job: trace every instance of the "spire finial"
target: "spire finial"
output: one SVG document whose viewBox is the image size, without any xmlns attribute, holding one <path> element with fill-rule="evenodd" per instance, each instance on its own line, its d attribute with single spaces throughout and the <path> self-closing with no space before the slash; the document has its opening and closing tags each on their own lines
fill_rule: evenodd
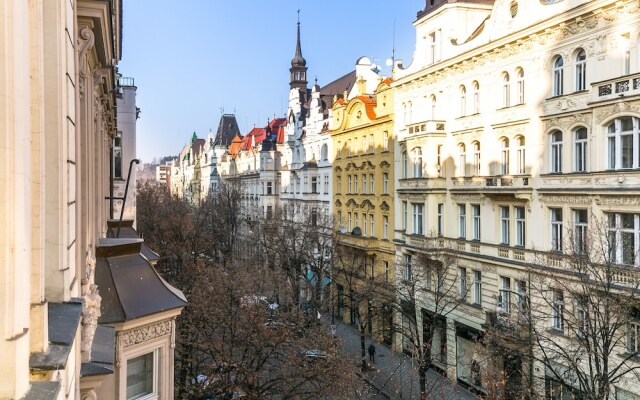
<svg viewBox="0 0 640 400">
<path fill-rule="evenodd" d="M 301 9 L 298 9 L 297 12 L 297 22 L 299 26 L 300 23 L 300 13 Z"/>
</svg>

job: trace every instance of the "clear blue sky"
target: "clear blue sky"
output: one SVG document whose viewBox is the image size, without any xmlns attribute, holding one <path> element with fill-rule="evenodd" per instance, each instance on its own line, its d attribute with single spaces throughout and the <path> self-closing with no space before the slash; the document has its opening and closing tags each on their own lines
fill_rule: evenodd
<svg viewBox="0 0 640 400">
<path fill-rule="evenodd" d="M 384 62 L 392 53 L 395 21 L 396 58 L 410 64 L 415 44 L 415 32 L 413 25 L 417 11 L 424 7 L 424 0 L 234 0 L 124 0 L 123 56 L 119 66 L 120 73 L 134 78 L 138 89 L 137 102 L 142 111 L 138 124 L 137 155 L 146 163 L 157 157 L 177 154 L 195 131 L 199 137 L 205 137 L 210 128 L 215 131 L 223 108 L 226 113 L 235 113 L 243 134 L 255 126 L 262 126 L 274 115 L 283 116 L 287 106 L 290 61 L 294 55 L 297 16 L 296 10 L 300 9 L 302 51 L 307 63 L 310 86 L 316 76 L 321 87 L 354 69 L 356 59 L 367 56 L 383 67 L 383 73 L 390 74 Z"/>
</svg>

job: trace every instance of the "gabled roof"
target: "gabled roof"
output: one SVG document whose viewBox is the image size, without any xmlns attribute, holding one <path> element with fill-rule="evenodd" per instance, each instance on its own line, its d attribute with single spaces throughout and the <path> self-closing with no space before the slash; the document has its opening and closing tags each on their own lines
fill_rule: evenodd
<svg viewBox="0 0 640 400">
<path fill-rule="evenodd" d="M 320 90 L 322 100 L 325 104 L 326 108 L 330 108 L 333 104 L 333 96 L 343 97 L 345 91 L 350 92 L 354 85 L 356 81 L 356 71 L 354 70 L 324 86 Z"/>
<path fill-rule="evenodd" d="M 280 144 L 284 143 L 284 129 L 287 123 L 287 118 L 275 118 L 269 122 L 269 126 L 271 129 L 273 135 L 275 135 L 275 139 L 276 143 Z"/>
<path fill-rule="evenodd" d="M 216 146 L 222 146 L 229 147 L 235 135 L 240 135 L 240 131 L 234 114 L 223 114 L 220 119 L 213 145 Z"/>
<path fill-rule="evenodd" d="M 229 147 L 229 153 L 231 156 L 235 156 L 239 154 L 239 153 L 242 149 L 243 145 L 243 141 L 242 137 L 238 134 L 236 134 L 231 141 Z"/>
</svg>

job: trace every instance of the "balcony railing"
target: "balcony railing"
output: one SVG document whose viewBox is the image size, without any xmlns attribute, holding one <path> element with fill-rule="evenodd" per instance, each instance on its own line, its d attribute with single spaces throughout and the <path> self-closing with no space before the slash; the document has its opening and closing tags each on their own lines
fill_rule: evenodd
<svg viewBox="0 0 640 400">
<path fill-rule="evenodd" d="M 592 84 L 593 89 L 592 92 L 592 101 L 600 101 L 613 99 L 619 97 L 630 96 L 640 94 L 640 73 L 627 75 L 604 81 L 598 82 Z"/>
<path fill-rule="evenodd" d="M 407 124 L 404 130 L 407 134 L 441 133 L 445 133 L 445 120 L 428 120 L 422 122 Z"/>
</svg>

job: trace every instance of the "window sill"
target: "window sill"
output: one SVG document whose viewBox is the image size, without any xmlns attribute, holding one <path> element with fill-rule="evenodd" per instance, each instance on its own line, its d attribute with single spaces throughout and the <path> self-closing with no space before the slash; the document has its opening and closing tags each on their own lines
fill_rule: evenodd
<svg viewBox="0 0 640 400">
<path fill-rule="evenodd" d="M 561 329 L 551 327 L 551 328 L 548 329 L 547 332 L 555 336 L 562 337 L 566 337 L 566 336 L 563 330 L 559 330 Z"/>
</svg>

